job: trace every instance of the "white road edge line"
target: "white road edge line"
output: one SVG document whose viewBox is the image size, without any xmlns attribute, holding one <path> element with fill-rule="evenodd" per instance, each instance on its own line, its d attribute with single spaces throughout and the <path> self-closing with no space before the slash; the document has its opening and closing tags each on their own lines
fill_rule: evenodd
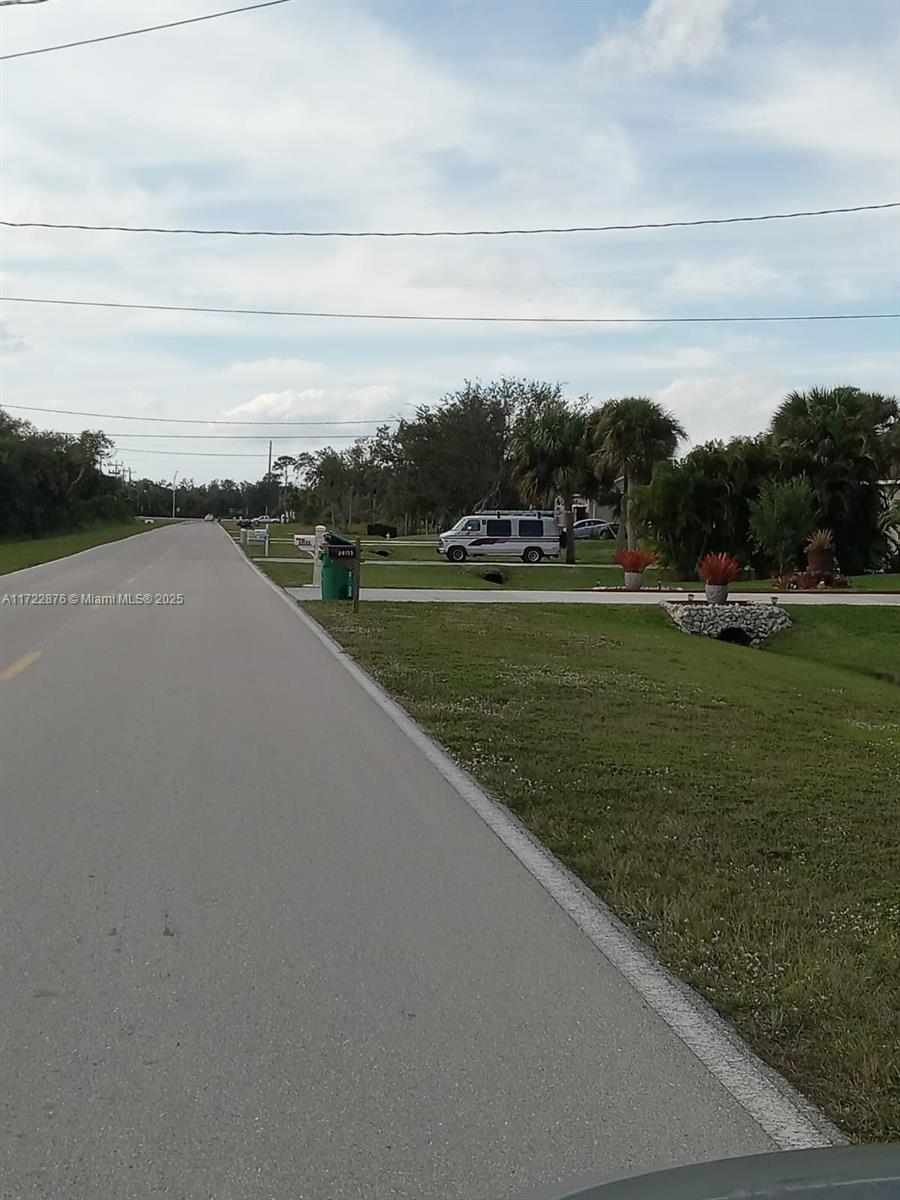
<svg viewBox="0 0 900 1200">
<path fill-rule="evenodd" d="M 290 608 L 320 642 L 418 748 L 458 794 L 469 805 L 561 907 L 587 937 L 781 1150 L 811 1149 L 846 1143 L 844 1135 L 814 1106 L 751 1050 L 738 1035 L 699 995 L 669 973 L 631 931 L 501 804 L 489 796 L 345 651 L 243 552 L 237 543 L 226 533 L 239 555 Z"/>
</svg>

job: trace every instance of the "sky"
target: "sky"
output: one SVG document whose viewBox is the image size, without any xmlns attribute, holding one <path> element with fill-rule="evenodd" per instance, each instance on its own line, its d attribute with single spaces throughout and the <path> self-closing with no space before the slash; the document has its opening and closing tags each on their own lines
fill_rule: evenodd
<svg viewBox="0 0 900 1200">
<path fill-rule="evenodd" d="M 900 201 L 900 6 L 891 0 L 292 0 L 280 5 L 139 36 L 3 62 L 0 114 L 0 209 L 5 220 L 268 229 L 466 229 L 689 220 Z M 561 381 L 571 396 L 652 395 L 678 415 L 694 443 L 761 430 L 785 392 L 818 384 L 900 392 L 900 323 L 893 321 L 701 325 L 453 324 L 122 311 L 3 303 L 0 307 L 0 404 L 53 409 L 52 413 L 15 411 L 45 429 L 101 428 L 116 435 L 116 460 L 139 476 L 254 479 L 265 470 L 270 433 L 276 456 L 348 441 L 474 380 L 509 375 Z M 5 295 L 160 304 L 438 315 L 675 317 L 899 311 L 900 209 L 786 221 L 683 229 L 517 237 L 343 240 L 235 238 L 0 229 L 0 289 Z M 0 8 L 3 54 L 236 7 L 236 0 L 48 0 Z M 140 417 L 359 423 L 307 428 L 192 426 L 64 415 L 62 409 Z M 166 438 L 163 431 L 203 433 L 202 439 Z"/>
</svg>

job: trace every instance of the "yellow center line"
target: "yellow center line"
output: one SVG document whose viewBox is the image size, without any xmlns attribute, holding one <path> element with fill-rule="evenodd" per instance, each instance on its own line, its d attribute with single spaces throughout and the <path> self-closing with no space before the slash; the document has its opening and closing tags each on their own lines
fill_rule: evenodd
<svg viewBox="0 0 900 1200">
<path fill-rule="evenodd" d="M 11 680 L 23 672 L 30 666 L 34 664 L 42 655 L 42 651 L 30 651 L 23 655 L 0 673 L 0 681 L 6 682 Z"/>
</svg>

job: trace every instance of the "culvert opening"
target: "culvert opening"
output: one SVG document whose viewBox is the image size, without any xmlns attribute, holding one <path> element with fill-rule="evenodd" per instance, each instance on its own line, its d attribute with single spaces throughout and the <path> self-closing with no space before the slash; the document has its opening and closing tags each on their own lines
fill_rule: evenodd
<svg viewBox="0 0 900 1200">
<path fill-rule="evenodd" d="M 735 627 L 729 627 L 720 631 L 716 636 L 717 640 L 733 644 L 745 646 L 750 646 L 752 642 L 751 636 L 743 629 Z"/>
</svg>

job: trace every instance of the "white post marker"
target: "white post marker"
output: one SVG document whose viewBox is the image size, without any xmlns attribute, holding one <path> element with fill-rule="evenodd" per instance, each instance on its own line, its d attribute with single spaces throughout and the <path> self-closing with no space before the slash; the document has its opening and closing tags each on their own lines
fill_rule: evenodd
<svg viewBox="0 0 900 1200">
<path fill-rule="evenodd" d="M 314 572 L 313 577 L 313 586 L 321 588 L 321 563 L 319 557 L 319 552 L 324 541 L 324 536 L 326 532 L 326 527 L 317 524 L 314 534 L 296 534 L 292 537 L 296 550 L 309 554 L 313 559 Z"/>
<path fill-rule="evenodd" d="M 325 526 L 321 525 L 315 526 L 314 559 L 313 586 L 321 590 L 322 563 L 320 557 L 320 551 L 324 542 L 325 535 L 327 531 Z"/>
</svg>

